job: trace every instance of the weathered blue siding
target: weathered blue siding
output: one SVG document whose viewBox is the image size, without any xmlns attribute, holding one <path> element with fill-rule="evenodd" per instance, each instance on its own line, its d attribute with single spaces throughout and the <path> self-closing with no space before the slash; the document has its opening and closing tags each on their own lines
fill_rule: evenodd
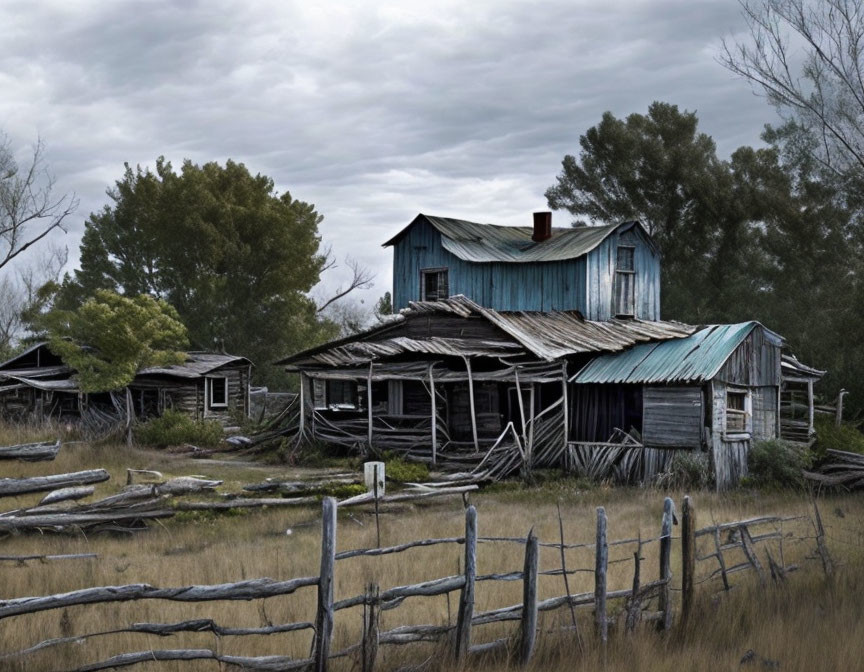
<svg viewBox="0 0 864 672">
<path fill-rule="evenodd" d="M 393 294 L 394 308 L 398 310 L 407 307 L 409 301 L 420 299 L 420 270 L 426 268 L 447 267 L 449 271 L 449 295 L 463 294 L 482 305 L 497 310 L 547 311 L 554 310 L 578 310 L 584 313 L 586 308 L 586 272 L 585 257 L 570 260 L 539 263 L 477 263 L 467 262 L 444 250 L 441 244 L 441 234 L 425 221 L 418 221 L 394 247 L 394 263 Z"/>
<path fill-rule="evenodd" d="M 660 257 L 647 238 L 639 229 L 634 228 L 619 235 L 611 235 L 586 255 L 588 280 L 588 309 L 584 313 L 586 318 L 594 320 L 608 320 L 614 317 L 613 310 L 613 302 L 617 248 L 619 244 L 635 247 L 634 257 L 635 279 L 635 318 L 647 320 L 660 320 Z"/>
</svg>

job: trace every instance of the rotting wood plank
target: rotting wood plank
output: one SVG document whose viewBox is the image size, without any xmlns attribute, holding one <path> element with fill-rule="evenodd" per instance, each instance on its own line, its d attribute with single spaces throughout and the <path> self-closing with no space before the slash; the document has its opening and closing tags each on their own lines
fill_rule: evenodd
<svg viewBox="0 0 864 672">
<path fill-rule="evenodd" d="M 660 595 L 659 606 L 664 615 L 663 619 L 658 624 L 661 630 L 667 630 L 671 629 L 672 613 L 672 608 L 670 591 L 671 571 L 671 557 L 672 527 L 674 519 L 674 501 L 667 496 L 664 500 L 664 505 L 661 529 L 660 550 L 660 581 L 664 582 Z"/>
<path fill-rule="evenodd" d="M 457 617 L 456 632 L 453 650 L 454 660 L 463 661 L 471 647 L 471 629 L 473 620 L 474 604 L 474 594 L 476 573 L 477 517 L 475 506 L 469 506 L 465 512 L 465 541 L 463 586 L 460 595 Z"/>
<path fill-rule="evenodd" d="M 536 639 L 537 621 L 537 587 L 539 552 L 538 541 L 532 527 L 528 534 L 525 549 L 525 556 L 523 574 L 523 603 L 521 617 L 519 647 L 519 663 L 523 666 L 527 665 L 532 656 Z"/>
<path fill-rule="evenodd" d="M 608 639 L 607 588 L 608 551 L 607 536 L 607 522 L 606 513 L 604 507 L 597 507 L 596 512 L 597 518 L 596 529 L 595 562 L 595 589 L 594 593 L 595 613 L 595 627 L 601 642 L 605 645 Z"/>
<path fill-rule="evenodd" d="M 60 449 L 61 445 L 60 438 L 53 442 L 42 442 L 0 447 L 0 460 L 16 460 L 28 462 L 45 461 L 50 461 L 55 459 Z"/>
<path fill-rule="evenodd" d="M 313 658 L 314 669 L 318 672 L 327 672 L 334 616 L 333 604 L 337 511 L 335 498 L 325 497 L 322 503 L 322 527 L 320 573 L 317 583 L 318 588 L 317 609 L 315 624 L 315 640 Z"/>
<path fill-rule="evenodd" d="M 85 485 L 103 482 L 109 480 L 110 474 L 104 469 L 96 469 L 75 472 L 24 478 L 0 478 L 0 497 L 16 496 L 24 494 L 54 490 L 64 487 Z"/>
</svg>

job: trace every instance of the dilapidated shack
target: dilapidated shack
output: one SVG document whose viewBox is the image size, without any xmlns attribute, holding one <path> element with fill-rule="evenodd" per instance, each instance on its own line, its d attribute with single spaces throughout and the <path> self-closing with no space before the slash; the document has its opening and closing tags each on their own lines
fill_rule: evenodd
<svg viewBox="0 0 864 672">
<path fill-rule="evenodd" d="M 215 419 L 227 425 L 249 414 L 249 397 L 252 363 L 244 357 L 217 353 L 188 352 L 184 364 L 141 369 L 128 387 L 132 404 L 118 390 L 86 393 L 79 389 L 74 370 L 62 362 L 44 342 L 36 344 L 0 365 L 0 415 L 15 418 L 48 418 L 73 420 L 92 411 L 98 415 L 122 413 L 130 406 L 136 418 L 143 419 L 160 415 L 168 408 L 177 409 L 197 419 Z"/>
</svg>

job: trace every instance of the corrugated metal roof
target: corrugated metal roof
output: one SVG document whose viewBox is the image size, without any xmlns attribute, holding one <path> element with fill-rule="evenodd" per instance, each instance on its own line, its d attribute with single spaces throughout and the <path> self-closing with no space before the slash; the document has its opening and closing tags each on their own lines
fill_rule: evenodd
<svg viewBox="0 0 864 672">
<path fill-rule="evenodd" d="M 541 242 L 532 241 L 533 227 L 518 227 L 484 224 L 457 219 L 420 214 L 411 224 L 385 243 L 385 247 L 396 243 L 420 219 L 425 220 L 442 234 L 442 247 L 459 258 L 474 263 L 505 262 L 521 263 L 559 261 L 580 257 L 596 247 L 607 237 L 618 229 L 641 225 L 635 222 L 596 227 L 553 228 L 551 238 Z"/>
<path fill-rule="evenodd" d="M 639 345 L 619 354 L 602 355 L 588 363 L 572 380 L 578 383 L 670 383 L 701 382 L 712 379 L 733 352 L 760 323 L 753 321 L 730 325 L 715 325 L 704 328 L 688 337 L 656 343 Z"/>
<path fill-rule="evenodd" d="M 238 363 L 243 364 L 252 363 L 245 357 L 216 353 L 189 352 L 185 363 L 166 367 L 150 367 L 139 370 L 138 375 L 165 375 L 184 378 L 197 378 L 207 374 L 225 365 Z"/>
<path fill-rule="evenodd" d="M 434 354 L 493 356 L 516 353 L 519 346 L 539 359 L 550 361 L 579 353 L 618 352 L 639 343 L 687 337 L 698 328 L 680 323 L 635 320 L 587 321 L 576 311 L 531 312 L 515 311 L 497 311 L 483 307 L 460 294 L 445 300 L 433 302 L 413 302 L 389 323 L 356 335 L 303 351 L 282 360 L 276 364 L 288 364 L 299 361 L 314 361 L 337 367 L 351 356 L 365 356 L 365 361 L 406 351 Z M 369 340 L 412 316 L 423 314 L 450 314 L 462 317 L 481 316 L 514 339 L 509 351 L 503 349 L 506 342 L 477 339 L 434 338 L 422 339 L 391 338 L 375 341 Z"/>
</svg>

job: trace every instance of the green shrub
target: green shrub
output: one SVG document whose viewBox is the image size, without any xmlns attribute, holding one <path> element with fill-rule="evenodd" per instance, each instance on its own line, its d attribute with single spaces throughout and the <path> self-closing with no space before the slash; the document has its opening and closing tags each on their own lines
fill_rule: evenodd
<svg viewBox="0 0 864 672">
<path fill-rule="evenodd" d="M 220 443 L 224 435 L 222 427 L 217 421 L 201 421 L 193 419 L 179 411 L 172 409 L 167 409 L 162 416 L 147 421 L 136 428 L 134 434 L 136 442 L 143 445 L 162 447 L 187 444 L 193 444 L 199 446 L 212 446 Z"/>
<path fill-rule="evenodd" d="M 811 452 L 798 444 L 781 440 L 767 440 L 754 443 L 748 457 L 748 466 L 749 474 L 744 483 L 765 489 L 804 488 L 805 482 L 802 471 L 811 468 L 813 461 L 813 456 Z"/>
<path fill-rule="evenodd" d="M 668 489 L 695 490 L 706 488 L 711 484 L 712 476 L 707 453 L 690 450 L 680 450 L 675 452 L 668 468 L 657 476 L 657 486 Z"/>
<path fill-rule="evenodd" d="M 421 482 L 429 479 L 429 470 L 426 464 L 419 463 L 407 462 L 401 458 L 396 458 L 386 461 L 385 472 L 386 479 L 396 482 Z"/>
<path fill-rule="evenodd" d="M 820 456 L 824 456 L 829 449 L 864 454 L 864 434 L 851 425 L 843 424 L 837 427 L 833 418 L 818 417 L 815 419 L 816 437 L 815 452 Z"/>
<path fill-rule="evenodd" d="M 367 492 L 366 486 L 362 484 L 338 484 L 334 485 L 330 485 L 320 488 L 319 493 L 322 496 L 331 496 L 340 499 L 352 497 L 363 494 Z"/>
</svg>

